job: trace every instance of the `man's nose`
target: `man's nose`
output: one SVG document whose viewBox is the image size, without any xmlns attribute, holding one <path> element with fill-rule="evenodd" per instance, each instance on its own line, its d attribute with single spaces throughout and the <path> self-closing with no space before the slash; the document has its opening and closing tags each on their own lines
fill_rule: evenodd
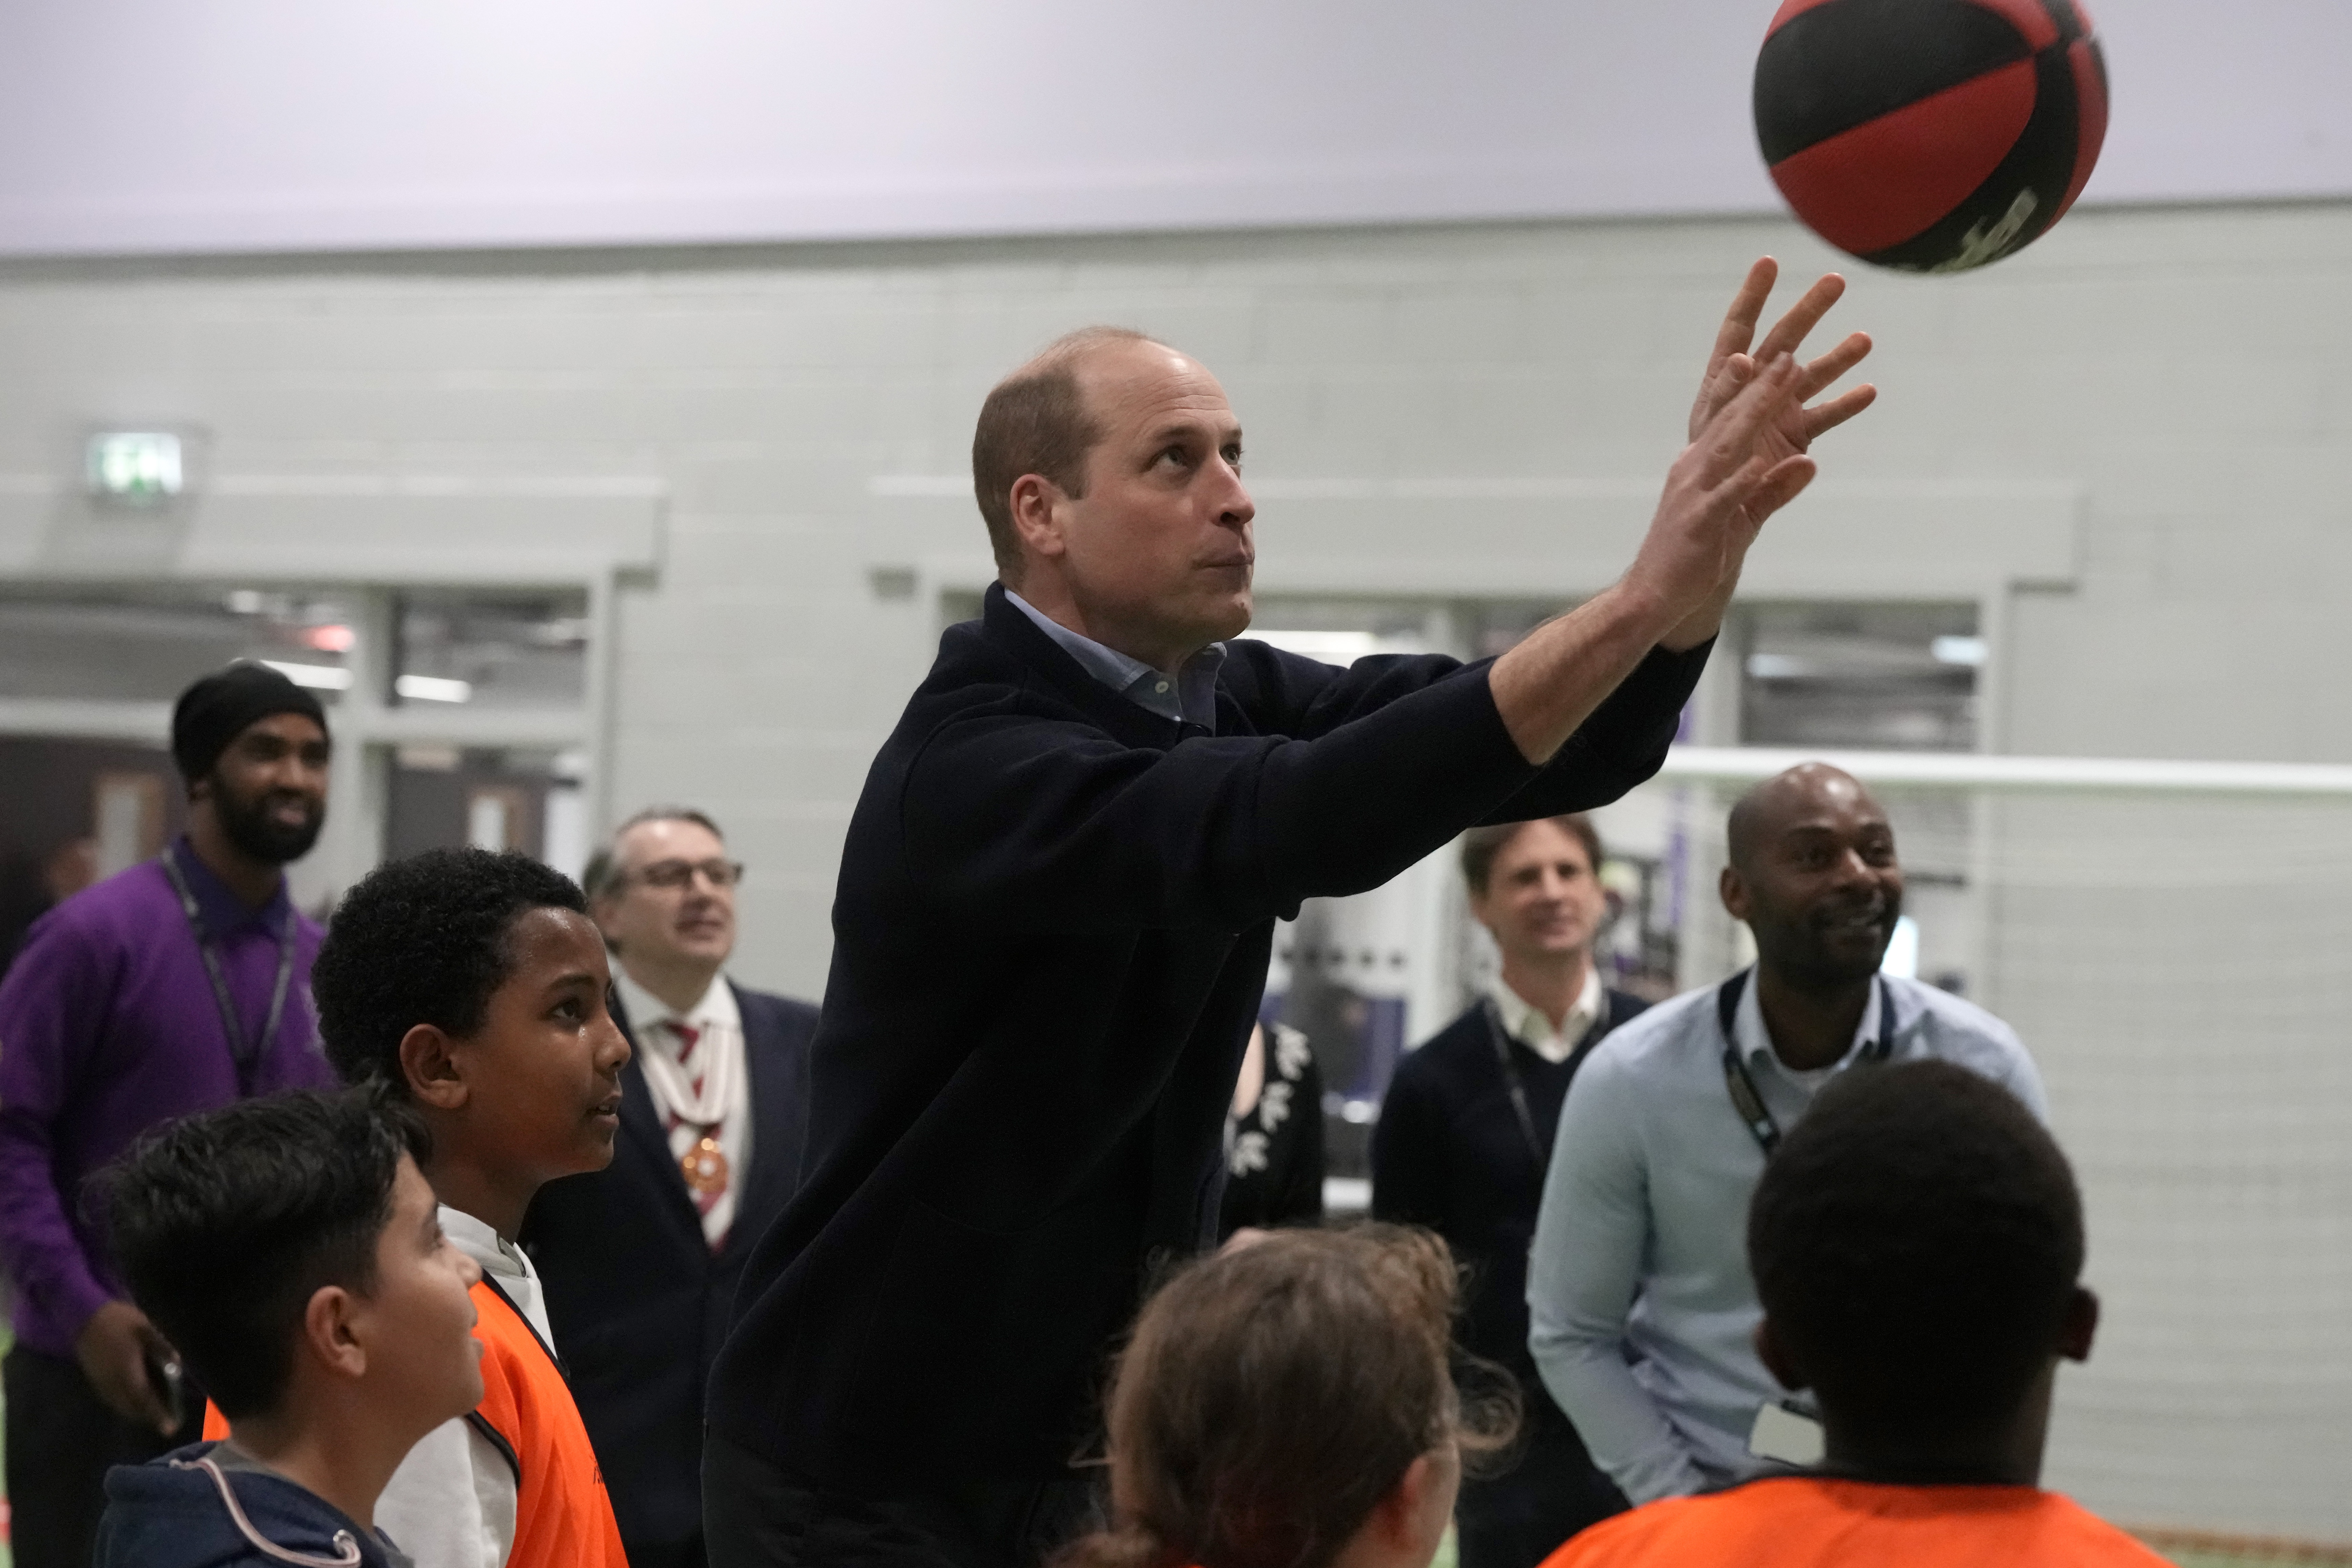
<svg viewBox="0 0 2352 1568">
<path fill-rule="evenodd" d="M 1255 518 L 1255 504 L 1241 479 L 1239 471 L 1222 457 L 1218 460 L 1219 476 L 1225 491 L 1219 497 L 1218 520 L 1222 525 L 1237 529 L 1246 527 Z"/>
</svg>

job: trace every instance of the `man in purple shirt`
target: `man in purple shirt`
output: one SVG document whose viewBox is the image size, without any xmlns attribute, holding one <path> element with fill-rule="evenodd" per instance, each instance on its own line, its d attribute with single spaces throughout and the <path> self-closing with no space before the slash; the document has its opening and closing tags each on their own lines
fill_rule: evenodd
<svg viewBox="0 0 2352 1568">
<path fill-rule="evenodd" d="M 241 663 L 194 682 L 174 708 L 172 746 L 189 799 L 186 833 L 163 854 L 69 898 L 33 925 L 0 987 L 0 1258 L 15 1289 L 15 1343 L 5 1363 L 6 1476 L 16 1568 L 86 1568 L 91 1560 L 107 1467 L 138 1463 L 194 1436 L 202 1399 L 177 1387 L 177 1357 L 124 1293 L 107 1257 L 100 1219 L 84 1207 L 84 1182 L 142 1134 L 163 1122 L 277 1089 L 332 1085 L 335 1077 L 320 1052 L 308 982 L 321 931 L 291 908 L 281 868 L 310 850 L 322 825 L 331 747 L 322 708 L 312 695 L 266 666 Z"/>
</svg>

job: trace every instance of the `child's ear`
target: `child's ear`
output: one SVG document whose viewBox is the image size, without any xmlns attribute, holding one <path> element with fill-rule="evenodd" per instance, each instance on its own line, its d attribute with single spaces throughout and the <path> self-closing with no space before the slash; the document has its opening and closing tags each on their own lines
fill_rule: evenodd
<svg viewBox="0 0 2352 1568">
<path fill-rule="evenodd" d="M 453 1042 L 444 1031 L 431 1024 L 418 1024 L 406 1032 L 400 1043 L 396 1056 L 410 1094 L 421 1105 L 449 1112 L 460 1109 L 467 1099 L 467 1089 L 452 1050 Z"/>
<path fill-rule="evenodd" d="M 367 1353 L 354 1322 L 360 1303 L 356 1296 L 343 1287 L 321 1286 L 310 1298 L 304 1317 L 304 1332 L 310 1352 L 329 1372 L 352 1380 L 363 1376 L 366 1371 Z"/>
</svg>

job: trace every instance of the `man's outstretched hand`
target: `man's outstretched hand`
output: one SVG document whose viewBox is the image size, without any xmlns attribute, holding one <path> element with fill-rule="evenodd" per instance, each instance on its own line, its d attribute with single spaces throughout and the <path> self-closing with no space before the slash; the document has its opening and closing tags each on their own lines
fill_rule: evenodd
<svg viewBox="0 0 2352 1568">
<path fill-rule="evenodd" d="M 1803 489 L 1817 470 L 1808 450 L 1814 438 L 1857 415 L 1876 398 L 1870 384 L 1811 402 L 1869 353 L 1871 342 L 1858 331 L 1811 362 L 1798 359 L 1804 340 L 1845 289 L 1835 274 L 1818 279 L 1758 343 L 1755 331 L 1779 273 L 1769 257 L 1752 266 L 1722 323 L 1692 411 L 1688 443 L 1671 466 L 1657 512 L 1625 578 L 1568 615 L 1543 626 L 1496 662 L 1488 678 L 1496 706 L 1516 744 L 1530 763 L 1544 763 L 1654 646 L 1681 652 L 1716 636 L 1750 546 L 1768 518 Z"/>
<path fill-rule="evenodd" d="M 1810 463 L 1799 463 L 1816 438 L 1862 412 L 1876 399 L 1876 388 L 1868 383 L 1827 398 L 1813 400 L 1866 358 L 1873 345 L 1867 334 L 1853 331 L 1828 352 L 1809 361 L 1798 361 L 1804 341 L 1845 290 L 1844 279 L 1833 273 L 1819 278 L 1777 321 L 1759 344 L 1755 333 L 1778 275 L 1777 262 L 1765 257 L 1749 268 L 1720 328 L 1690 415 L 1688 432 L 1693 450 L 1725 435 L 1724 416 L 1764 367 L 1785 356 L 1796 363 L 1795 379 L 1785 399 L 1776 399 L 1771 415 L 1754 427 L 1752 455 L 1764 462 L 1765 478 L 1744 496 L 1729 521 L 1724 576 L 1709 601 L 1662 639 L 1669 648 L 1689 647 L 1715 635 L 1749 546 L 1768 518 L 1806 487 L 1815 471 Z"/>
</svg>

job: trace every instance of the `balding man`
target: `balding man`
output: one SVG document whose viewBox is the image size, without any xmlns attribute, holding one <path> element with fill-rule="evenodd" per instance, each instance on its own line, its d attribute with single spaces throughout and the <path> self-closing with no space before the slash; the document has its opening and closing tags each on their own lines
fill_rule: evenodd
<svg viewBox="0 0 2352 1568">
<path fill-rule="evenodd" d="M 1156 1266 L 1206 1246 L 1217 1224 L 1223 1123 L 1266 973 L 1273 922 L 1308 898 L 1376 887 L 1475 823 L 1558 815 L 1616 797 L 1658 767 L 1758 527 L 1811 478 L 1805 444 L 1867 403 L 1869 388 L 1805 405 L 1868 349 L 1858 334 L 1806 366 L 1790 357 L 1840 289 L 1824 279 L 1748 353 L 1773 269 L 1760 263 L 1727 317 L 1657 514 L 1626 577 L 1490 664 L 1383 657 L 1341 669 L 1236 638 L 1251 619 L 1254 506 L 1240 479 L 1242 428 L 1214 376 L 1182 353 L 1133 332 L 1098 328 L 1062 340 L 989 394 L 973 440 L 975 490 L 1001 572 L 979 622 L 955 627 L 872 769 L 847 833 L 835 909 L 836 946 L 813 1057 L 809 1149 L 800 1192 L 751 1258 L 711 1387 L 704 1479 L 711 1563 L 717 1566 L 1033 1563 L 1086 1523 L 1096 1505 L 1091 1409 L 1108 1351 Z"/>
<path fill-rule="evenodd" d="M 1885 1061 L 1943 1058 L 2007 1087 L 2039 1117 L 2046 1111 L 2038 1073 L 2012 1030 L 1979 1007 L 1932 987 L 1880 972 L 1900 911 L 1905 883 L 1885 813 L 1853 777 L 1825 764 L 1804 764 L 1755 786 L 1732 809 L 1721 899 L 1755 936 L 1754 968 L 1655 1007 L 1609 1037 L 1589 1057 L 1568 1094 L 1544 1190 L 1529 1269 L 1530 1347 L 1544 1380 L 1600 1464 L 1634 1503 L 1696 1492 L 1820 1457 L 1817 1413 L 1787 1393 L 1759 1359 L 1751 1339 L 1760 1313 L 1745 1252 L 1748 1200 L 1769 1152 L 1830 1078 Z"/>
</svg>

